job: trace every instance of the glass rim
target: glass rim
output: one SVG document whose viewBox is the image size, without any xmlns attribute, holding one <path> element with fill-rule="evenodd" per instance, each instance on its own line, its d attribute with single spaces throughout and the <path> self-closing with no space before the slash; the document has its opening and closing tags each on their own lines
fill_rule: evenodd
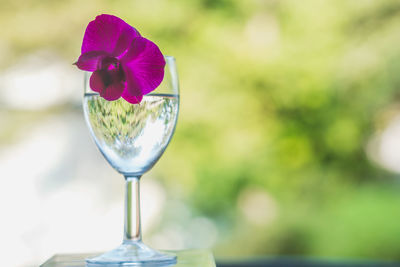
<svg viewBox="0 0 400 267">
<path fill-rule="evenodd" d="M 164 55 L 163 55 L 166 62 L 171 63 L 175 63 L 176 60 L 174 56 Z"/>
</svg>

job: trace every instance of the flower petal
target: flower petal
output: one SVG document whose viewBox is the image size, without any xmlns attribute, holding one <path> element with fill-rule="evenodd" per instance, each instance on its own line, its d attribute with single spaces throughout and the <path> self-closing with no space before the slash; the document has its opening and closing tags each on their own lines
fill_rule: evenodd
<svg viewBox="0 0 400 267">
<path fill-rule="evenodd" d="M 154 43 L 147 39 L 142 37 L 135 37 L 128 51 L 121 59 L 122 66 L 125 73 L 127 84 L 127 89 L 131 95 L 136 96 L 148 94 L 159 86 L 164 77 L 165 60 L 159 48 Z"/>
<path fill-rule="evenodd" d="M 94 20 L 89 23 L 86 29 L 84 36 L 81 50 L 82 54 L 91 51 L 104 51 L 116 56 L 120 54 L 114 54 L 114 50 L 119 53 L 124 52 L 124 46 L 126 50 L 134 36 L 135 37 L 140 36 L 139 32 L 134 28 L 125 22 L 121 19 L 117 17 L 112 15 L 103 14 L 98 16 Z"/>
<path fill-rule="evenodd" d="M 101 95 L 100 96 L 107 100 L 111 101 L 116 100 L 121 97 L 123 90 L 124 92 L 125 85 L 122 81 L 114 79 L 113 80 L 112 73 L 108 72 L 105 70 L 99 70 L 94 72 L 93 72 L 90 78 L 90 86 L 92 90 L 97 92 Z"/>
<path fill-rule="evenodd" d="M 130 28 L 126 28 L 122 29 L 121 33 L 115 45 L 114 52 L 113 50 L 113 55 L 119 58 L 120 58 L 126 53 L 130 46 L 134 38 L 135 38 L 141 35 L 132 27 Z M 136 32 L 132 32 L 132 28 L 134 31 Z"/>
<path fill-rule="evenodd" d="M 108 53 L 107 53 L 103 51 L 91 51 L 81 55 L 76 63 L 74 63 L 79 69 L 87 71 L 95 71 L 98 67 L 100 61 L 104 58 L 108 56 Z"/>
<path fill-rule="evenodd" d="M 106 87 L 105 83 L 103 81 L 102 74 L 101 76 L 101 71 L 97 71 L 93 72 L 90 78 L 89 84 L 91 89 L 94 91 L 99 93 L 103 91 Z"/>
<path fill-rule="evenodd" d="M 105 99 L 109 101 L 113 101 L 119 99 L 121 96 L 124 90 L 125 86 L 123 82 L 116 82 L 107 87 L 100 95 L 101 96 Z"/>
<path fill-rule="evenodd" d="M 122 94 L 122 98 L 123 98 L 128 102 L 132 104 L 135 104 L 140 103 L 143 97 L 142 95 L 138 96 L 129 95 L 131 94 L 126 90 L 124 90 Z"/>
</svg>

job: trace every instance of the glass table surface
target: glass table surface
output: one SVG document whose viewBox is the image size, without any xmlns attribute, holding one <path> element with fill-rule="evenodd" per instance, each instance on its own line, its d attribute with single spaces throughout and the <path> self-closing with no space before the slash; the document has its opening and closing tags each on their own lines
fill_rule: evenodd
<svg viewBox="0 0 400 267">
<path fill-rule="evenodd" d="M 215 267 L 215 261 L 213 256 L 211 252 L 207 250 L 183 250 L 179 251 L 166 251 L 177 255 L 177 264 L 173 267 Z M 102 253 L 89 253 L 87 254 L 57 254 L 52 257 L 39 267 L 86 267 L 85 259 Z M 149 267 L 155 265 L 130 265 L 133 266 L 144 266 Z"/>
</svg>

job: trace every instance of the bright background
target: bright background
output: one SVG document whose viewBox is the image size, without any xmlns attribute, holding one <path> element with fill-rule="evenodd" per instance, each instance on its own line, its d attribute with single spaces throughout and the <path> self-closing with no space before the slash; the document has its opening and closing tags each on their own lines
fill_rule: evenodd
<svg viewBox="0 0 400 267">
<path fill-rule="evenodd" d="M 0 0 L 0 246 L 2 266 L 36 266 L 54 254 L 101 251 L 116 247 L 122 238 L 123 180 L 106 162 L 96 148 L 84 123 L 81 109 L 82 73 L 72 65 L 80 54 L 80 46 L 87 23 L 100 13 L 115 14 L 134 26 L 146 37 L 156 42 L 164 53 L 177 57 L 181 88 L 181 112 L 175 136 L 161 160 L 142 180 L 144 240 L 156 248 L 178 249 L 208 247 L 219 259 L 262 255 L 295 255 L 400 260 L 400 3 L 396 0 L 321 1 L 273 0 L 148 0 L 144 1 L 68 0 L 61 1 L 37 0 Z"/>
</svg>

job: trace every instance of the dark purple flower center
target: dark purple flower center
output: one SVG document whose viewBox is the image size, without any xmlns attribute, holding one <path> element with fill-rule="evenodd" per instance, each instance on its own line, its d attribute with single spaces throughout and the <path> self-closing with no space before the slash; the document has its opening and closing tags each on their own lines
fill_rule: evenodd
<svg viewBox="0 0 400 267">
<path fill-rule="evenodd" d="M 100 74 L 103 84 L 107 87 L 112 84 L 118 82 L 125 81 L 125 75 L 122 67 L 119 60 L 114 57 L 108 56 L 100 60 L 98 64 L 98 68 L 97 72 Z"/>
</svg>

